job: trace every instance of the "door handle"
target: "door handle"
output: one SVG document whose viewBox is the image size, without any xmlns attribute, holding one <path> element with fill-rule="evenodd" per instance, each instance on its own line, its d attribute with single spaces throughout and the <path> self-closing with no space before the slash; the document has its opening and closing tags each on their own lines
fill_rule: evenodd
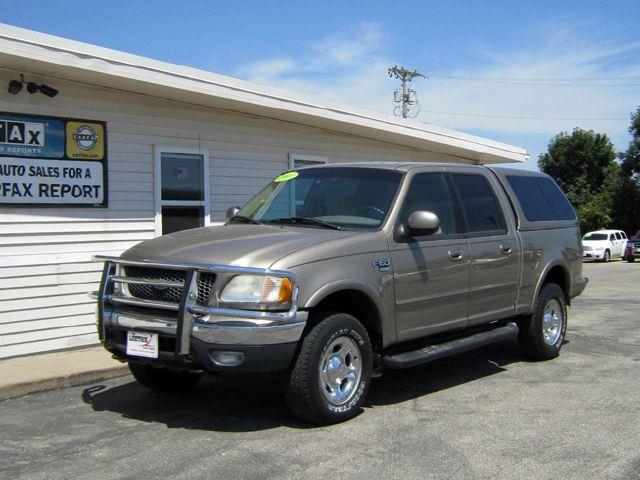
<svg viewBox="0 0 640 480">
<path fill-rule="evenodd" d="M 500 247 L 501 252 L 506 255 L 511 254 L 512 252 L 512 246 L 507 244 L 501 244 Z"/>
<path fill-rule="evenodd" d="M 463 250 L 457 249 L 452 249 L 448 251 L 448 254 L 451 259 L 455 261 L 462 259 L 463 256 L 462 251 Z"/>
</svg>

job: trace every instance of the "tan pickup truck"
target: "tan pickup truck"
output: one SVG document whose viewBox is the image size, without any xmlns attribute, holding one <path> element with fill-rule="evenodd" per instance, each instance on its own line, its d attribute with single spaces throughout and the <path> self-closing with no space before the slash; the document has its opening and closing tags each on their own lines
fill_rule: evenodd
<svg viewBox="0 0 640 480">
<path fill-rule="evenodd" d="M 127 363 L 138 382 L 154 390 L 179 390 L 193 387 L 204 374 L 281 372 L 287 404 L 296 415 L 321 424 L 347 420 L 361 411 L 372 377 L 517 336 L 527 357 L 543 361 L 557 356 L 565 338 L 568 303 L 583 291 L 581 238 L 574 210 L 553 180 L 544 174 L 511 169 L 449 164 L 374 163 L 314 166 L 281 174 L 242 208 L 230 207 L 225 225 L 183 231 L 143 242 L 116 257 L 97 257 L 105 263 L 98 298 L 98 331 L 105 348 Z"/>
</svg>

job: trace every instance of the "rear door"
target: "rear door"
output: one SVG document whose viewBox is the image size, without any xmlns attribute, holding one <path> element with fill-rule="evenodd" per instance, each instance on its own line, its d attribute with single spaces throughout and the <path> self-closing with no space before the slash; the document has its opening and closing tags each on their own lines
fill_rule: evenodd
<svg viewBox="0 0 640 480">
<path fill-rule="evenodd" d="M 622 256 L 624 244 L 624 241 L 620 233 L 621 232 L 615 232 L 614 235 L 615 240 L 614 243 L 614 249 L 613 256 Z"/>
<path fill-rule="evenodd" d="M 470 259 L 470 288 L 468 310 L 468 325 L 475 325 L 510 316 L 514 314 L 521 252 L 513 221 L 513 216 L 502 209 L 508 205 L 506 197 L 494 176 L 488 171 L 452 169 L 451 177 L 457 191 L 462 207 L 469 247 Z"/>
</svg>

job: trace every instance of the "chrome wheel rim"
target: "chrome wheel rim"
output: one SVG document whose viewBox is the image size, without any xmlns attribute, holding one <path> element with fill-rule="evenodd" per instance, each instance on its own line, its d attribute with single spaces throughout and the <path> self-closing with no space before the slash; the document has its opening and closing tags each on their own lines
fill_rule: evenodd
<svg viewBox="0 0 640 480">
<path fill-rule="evenodd" d="M 333 340 L 324 353 L 320 363 L 320 388 L 327 401 L 333 405 L 341 405 L 348 402 L 355 394 L 361 378 L 362 372 L 362 362 L 360 348 L 354 340 L 346 336 L 340 336 Z"/>
<path fill-rule="evenodd" d="M 562 331 L 563 317 L 562 309 L 559 301 L 555 299 L 551 299 L 545 307 L 543 318 L 543 334 L 545 343 L 549 345 L 555 345 L 560 337 Z"/>
</svg>

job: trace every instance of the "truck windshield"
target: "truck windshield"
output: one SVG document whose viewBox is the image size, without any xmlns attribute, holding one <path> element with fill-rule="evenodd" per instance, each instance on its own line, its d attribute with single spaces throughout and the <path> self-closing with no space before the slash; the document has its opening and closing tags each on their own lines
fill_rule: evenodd
<svg viewBox="0 0 640 480">
<path fill-rule="evenodd" d="M 597 233 L 587 233 L 583 238 L 583 240 L 591 240 L 596 241 L 603 240 L 607 240 L 607 234 Z"/>
<path fill-rule="evenodd" d="M 252 199 L 238 212 L 237 218 L 261 223 L 290 224 L 307 227 L 322 228 L 352 228 L 377 229 L 386 217 L 402 177 L 402 172 L 383 169 L 340 167 L 324 167 L 322 168 L 311 168 L 288 172 L 279 176 Z"/>
</svg>

